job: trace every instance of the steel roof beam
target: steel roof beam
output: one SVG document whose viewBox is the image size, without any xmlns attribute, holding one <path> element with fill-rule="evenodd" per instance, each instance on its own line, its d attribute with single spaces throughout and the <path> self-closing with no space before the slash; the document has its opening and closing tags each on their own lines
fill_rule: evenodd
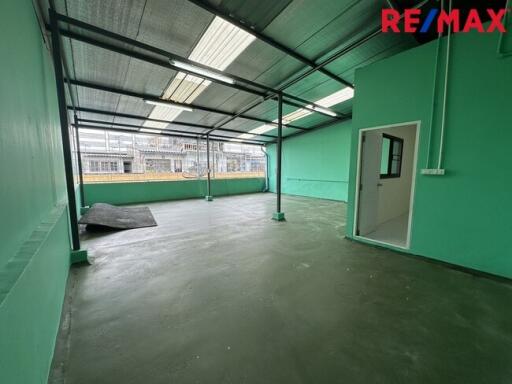
<svg viewBox="0 0 512 384">
<path fill-rule="evenodd" d="M 286 136 L 283 136 L 283 140 L 298 136 L 307 133 L 314 131 L 334 125 L 334 124 L 338 124 L 340 122 L 326 121 L 328 122 L 321 123 L 308 129 L 307 131 L 303 131 L 290 134 Z M 349 120 L 353 117 L 350 115 L 345 118 L 345 121 Z"/>
<path fill-rule="evenodd" d="M 381 26 L 375 28 L 363 36 L 347 46 L 340 49 L 331 55 L 326 59 L 317 64 L 309 70 L 293 79 L 289 81 L 279 88 L 284 90 L 302 80 L 314 72 L 322 69 L 327 65 L 347 54 L 353 50 L 366 42 L 371 39 L 379 35 L 382 31 Z M 420 8 L 429 2 L 429 0 L 424 0 L 411 8 Z M 401 19 L 404 15 L 403 13 Z"/>
<path fill-rule="evenodd" d="M 132 133 L 146 133 L 144 132 L 140 132 L 140 129 L 144 129 L 161 130 L 165 132 L 190 135 L 194 137 L 200 135 L 200 133 L 187 131 L 183 130 L 169 129 L 162 129 L 147 127 L 143 127 L 131 124 L 117 123 L 113 123 L 94 120 L 84 119 L 78 118 L 79 123 L 78 125 L 82 126 L 94 124 L 97 126 L 102 125 L 109 125 L 119 127 L 130 128 Z M 102 127 L 105 129 L 114 129 L 114 127 Z M 83 122 L 84 124 L 80 123 Z"/>
<path fill-rule="evenodd" d="M 354 87 L 352 83 L 342 78 L 323 68 L 316 68 L 317 64 L 313 61 L 300 54 L 270 37 L 260 32 L 259 32 L 230 15 L 213 6 L 202 0 L 187 0 L 207 11 L 228 21 L 234 25 L 284 53 L 307 65 L 312 68 L 315 68 L 313 71 L 317 71 L 342 84 L 353 89 Z"/>
<path fill-rule="evenodd" d="M 279 88 L 286 89 L 297 83 L 310 75 L 316 71 L 324 67 L 334 61 L 340 58 L 379 34 L 381 31 L 380 27 L 371 31 L 361 38 L 345 47 L 341 49 L 318 64 L 314 67 L 288 81 Z"/>
<path fill-rule="evenodd" d="M 221 128 L 238 117 L 244 114 L 248 111 L 253 109 L 263 103 L 264 100 L 257 100 L 253 102 L 247 107 L 245 107 L 234 115 L 225 119 L 216 125 L 213 130 L 220 130 L 224 128 Z"/>
<path fill-rule="evenodd" d="M 101 114 L 108 116 L 152 121 L 165 123 L 204 128 L 211 128 L 206 126 L 191 124 L 187 123 L 170 121 L 158 119 L 152 119 L 144 117 L 144 116 L 129 114 L 113 112 L 82 107 L 78 107 L 76 111 L 88 113 Z M 283 136 L 283 140 L 304 134 L 316 130 L 337 124 L 339 122 L 328 121 L 302 131 L 285 136 Z M 114 125 L 127 126 L 137 128 L 141 128 L 140 126 L 120 123 L 103 122 L 95 120 L 85 119 L 77 119 L 86 122 L 110 125 Z M 255 134 L 255 136 L 267 136 L 276 139 L 276 136 L 266 135 L 261 134 L 259 135 Z M 271 144 L 275 143 L 275 140 L 271 141 L 266 141 L 265 144 Z M 188 134 L 205 135 L 205 133 L 190 133 Z M 349 120 L 353 117 L 349 115 L 345 120 Z M 68 109 L 72 110 L 72 107 L 68 105 Z M 134 130 L 130 130 L 130 132 L 135 132 Z M 242 132 L 246 134 L 250 132 Z"/>
<path fill-rule="evenodd" d="M 255 104 L 236 113 L 227 113 L 228 119 L 217 126 L 204 129 L 209 129 L 208 134 L 216 130 L 236 132 L 222 127 L 232 121 L 239 117 L 260 122 L 266 124 L 277 126 L 275 122 L 257 118 L 245 116 L 244 113 L 254 108 L 265 100 L 272 99 L 277 99 L 276 95 L 282 92 L 283 87 L 277 90 L 270 87 L 235 76 L 225 72 L 216 70 L 163 50 L 98 27 L 64 15 L 58 14 L 59 21 L 61 21 L 102 35 L 169 58 L 184 62 L 231 77 L 240 82 L 245 83 L 255 88 L 261 88 L 268 93 L 261 92 L 241 86 L 237 85 L 233 88 L 260 96 L 262 100 L 257 100 Z M 193 72 L 188 72 L 171 64 L 170 62 L 129 50 L 85 36 L 80 35 L 60 28 L 61 35 L 80 41 L 154 64 L 193 75 L 198 75 Z M 301 103 L 319 106 L 313 102 L 283 92 L 284 97 L 299 101 Z M 285 103 L 296 107 L 305 109 L 325 115 L 325 113 L 318 112 L 312 108 L 283 99 Z M 195 105 L 184 104 L 187 106 L 213 113 L 219 113 L 219 111 L 208 110 Z M 308 132 L 308 128 L 285 124 L 283 126 Z M 342 121 L 346 119 L 348 115 L 343 113 L 339 113 L 340 116 L 334 118 L 338 121 Z M 232 86 L 216 79 L 208 79 L 225 86 Z M 254 136 L 266 136 L 274 138 L 276 136 L 259 134 Z M 170 121 L 166 123 L 180 125 L 180 122 L 172 122 Z M 153 101 L 161 101 L 160 97 L 155 97 Z M 245 131 L 238 131 L 235 133 L 250 133 Z M 141 95 L 130 95 L 136 97 Z M 97 88 L 101 85 L 95 85 Z"/>
<path fill-rule="evenodd" d="M 59 30 L 61 36 L 76 40 L 114 52 L 121 54 L 162 67 L 173 70 L 177 72 L 181 72 L 206 79 L 214 83 L 263 97 L 267 95 L 267 93 L 259 91 L 237 84 L 229 84 L 220 80 L 215 78 L 197 74 L 197 73 L 180 68 L 170 63 L 169 60 L 164 60 L 153 56 L 149 56 L 142 53 L 116 46 L 112 44 L 96 40 L 90 37 L 81 35 L 61 28 Z"/>
<path fill-rule="evenodd" d="M 74 85 L 98 90 L 106 92 L 124 95 L 145 100 L 149 100 L 159 102 L 164 102 L 167 100 L 161 100 L 158 96 L 131 91 L 88 82 L 75 80 L 66 79 L 66 81 Z M 187 104 L 169 101 L 169 103 L 187 108 L 191 108 L 197 110 L 229 116 L 235 116 L 237 113 L 193 104 Z M 277 126 L 275 122 L 268 120 L 246 115 L 240 115 L 239 117 L 248 120 L 256 121 L 262 123 Z M 306 130 L 307 128 L 287 124 L 286 127 L 301 130 Z"/>
<path fill-rule="evenodd" d="M 153 64 L 163 66 L 170 69 L 203 78 L 221 85 L 233 88 L 265 98 L 277 100 L 277 96 L 280 91 L 268 86 L 201 64 L 175 54 L 110 31 L 95 26 L 73 18 L 58 13 L 59 21 L 85 29 L 90 31 L 148 51 L 166 57 L 167 61 L 160 60 L 121 48 L 108 43 L 98 41 L 90 37 L 81 35 L 64 29 L 60 29 L 60 35 L 77 40 L 122 54 L 134 57 L 140 60 L 148 61 Z M 242 83 L 254 88 L 259 88 L 265 92 L 258 91 L 239 84 L 229 84 L 211 77 L 191 71 L 185 70 L 170 63 L 169 60 L 174 60 L 186 63 L 233 79 L 238 83 Z M 284 97 L 296 101 L 284 100 L 283 103 L 308 110 L 325 115 L 331 118 L 338 118 L 317 110 L 309 106 L 323 107 L 313 102 L 287 93 L 283 93 Z"/>
<path fill-rule="evenodd" d="M 151 121 L 176 125 L 194 127 L 211 129 L 212 127 L 191 123 L 188 123 L 175 121 L 158 119 L 150 118 L 144 116 L 115 112 L 108 111 L 95 109 L 91 108 L 77 107 L 76 110 L 80 112 L 89 113 L 100 114 L 108 116 L 125 118 Z M 275 138 L 275 136 L 263 134 L 259 134 L 258 136 L 270 137 Z M 239 131 L 239 133 L 250 133 L 245 131 Z M 67 106 L 69 110 L 74 109 L 70 106 Z M 223 129 L 230 132 L 235 130 L 231 130 Z"/>
<path fill-rule="evenodd" d="M 191 133 L 186 134 L 174 133 L 170 130 L 166 130 L 169 132 L 156 133 L 152 132 L 140 132 L 136 130 L 132 129 L 124 128 L 108 128 L 109 130 L 114 131 L 126 133 L 137 133 L 146 135 L 161 136 L 198 139 L 199 135 Z M 234 141 L 224 138 L 226 137 L 210 135 L 211 140 L 215 141 L 233 143 L 238 143 L 254 145 L 261 145 L 269 143 L 271 142 L 252 140 L 241 140 L 237 139 Z M 72 126 L 79 128 L 89 129 L 96 130 L 104 130 L 107 128 L 101 126 L 85 124 L 72 124 Z"/>
<path fill-rule="evenodd" d="M 299 82 L 317 70 L 321 69 L 332 62 L 340 58 L 375 37 L 381 33 L 381 28 L 377 27 L 359 39 L 345 47 L 342 48 L 306 72 L 294 77 L 277 88 L 282 91 Z M 265 100 L 255 103 L 251 103 L 241 110 L 239 113 L 246 113 L 253 109 L 262 103 Z M 420 8 L 430 0 L 423 0 L 413 8 Z M 219 124 L 217 129 L 233 120 L 233 118 L 228 118 L 226 121 Z M 351 118 L 351 114 L 345 114 L 342 119 Z M 298 134 L 287 135 L 287 138 Z M 331 125 L 331 121 L 324 124 L 327 125 Z M 312 129 L 316 129 L 314 126 Z"/>
<path fill-rule="evenodd" d="M 145 116 L 122 113 L 108 111 L 81 107 L 77 107 L 75 111 L 87 113 L 99 114 L 107 116 L 117 117 L 140 120 L 155 121 L 153 122 L 167 123 L 173 125 L 192 127 L 210 129 L 211 127 L 203 125 L 197 124 L 166 120 L 158 119 L 146 118 Z M 246 131 L 241 131 L 229 129 L 218 129 L 222 131 L 240 133 L 250 133 Z M 272 135 L 266 134 L 255 134 L 255 136 L 267 137 L 273 139 L 277 137 Z M 78 119 L 84 121 L 86 120 L 90 122 L 95 121 L 88 119 Z M 72 106 L 68 106 L 68 110 L 72 110 L 74 108 Z M 115 123 L 105 122 L 107 124 L 119 124 Z M 136 126 L 140 128 L 140 126 Z"/>
<path fill-rule="evenodd" d="M 88 123 L 105 124 L 123 126 L 128 126 L 136 128 L 152 128 L 150 127 L 146 127 L 133 124 L 128 124 L 111 122 L 91 119 L 86 119 L 80 118 L 77 120 Z M 181 126 L 185 126 L 193 128 L 198 128 L 208 130 L 213 128 L 209 126 L 191 123 L 175 122 L 169 122 L 169 124 L 173 124 Z M 228 132 L 240 134 L 249 133 L 246 131 L 237 130 L 231 129 L 219 129 L 219 131 L 223 131 Z M 274 139 L 276 136 L 265 134 L 256 134 L 253 136 L 257 136 L 268 137 Z M 203 135 L 207 132 L 192 132 L 190 133 L 201 135 Z"/>
</svg>

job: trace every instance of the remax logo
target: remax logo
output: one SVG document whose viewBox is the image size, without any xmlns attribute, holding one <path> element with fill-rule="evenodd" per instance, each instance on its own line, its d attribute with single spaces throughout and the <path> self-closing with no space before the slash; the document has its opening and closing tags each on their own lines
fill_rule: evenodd
<svg viewBox="0 0 512 384">
<path fill-rule="evenodd" d="M 505 8 L 496 10 L 492 9 L 487 9 L 484 15 L 476 9 L 470 9 L 466 16 L 462 17 L 459 9 L 454 9 L 447 11 L 440 9 L 430 9 L 424 18 L 423 11 L 417 8 L 404 9 L 403 14 L 394 9 L 382 9 L 382 32 L 386 33 L 390 32 L 399 33 L 403 32 L 410 33 L 424 33 L 428 32 L 433 28 L 439 33 L 443 33 L 451 26 L 452 32 L 469 32 L 475 30 L 482 33 L 488 33 L 496 31 L 504 33 L 506 30 L 504 23 L 505 16 L 508 10 Z M 489 25 L 485 26 L 483 20 L 490 20 Z"/>
</svg>

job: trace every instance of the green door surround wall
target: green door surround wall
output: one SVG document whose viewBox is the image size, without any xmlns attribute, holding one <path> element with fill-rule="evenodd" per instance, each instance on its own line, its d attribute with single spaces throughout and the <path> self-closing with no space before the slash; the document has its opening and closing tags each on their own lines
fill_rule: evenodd
<svg viewBox="0 0 512 384">
<path fill-rule="evenodd" d="M 187 180 L 183 181 L 167 181 L 147 182 L 125 183 L 110 183 L 84 184 L 84 191 L 86 205 L 91 205 L 95 203 L 124 204 L 130 204 L 197 198 L 204 198 L 207 193 L 205 180 Z M 211 191 L 213 196 L 223 196 L 250 193 L 263 192 L 265 188 L 265 178 L 250 178 L 248 179 L 212 179 L 211 184 Z"/>
<path fill-rule="evenodd" d="M 421 129 L 410 248 L 411 253 L 502 276 L 512 278 L 512 256 L 510 215 L 512 211 L 512 163 L 510 159 L 512 138 L 512 57 L 497 57 L 498 34 L 459 33 L 453 36 L 452 43 L 451 70 L 449 80 L 444 155 L 445 176 L 428 176 L 420 174 L 420 170 L 427 167 L 426 162 L 431 121 L 436 42 L 432 42 L 361 69 L 356 72 L 356 97 L 354 107 L 351 158 L 347 236 L 353 237 L 354 208 L 358 133 L 360 129 L 413 121 L 421 121 Z M 430 168 L 434 168 L 437 162 L 440 135 L 441 97 L 444 69 L 444 54 L 441 54 L 438 76 L 437 104 L 433 123 Z M 441 46 L 444 53 L 446 38 Z"/>
<path fill-rule="evenodd" d="M 282 193 L 287 194 L 343 201 L 347 201 L 351 134 L 351 121 L 342 123 L 287 139 L 283 141 L 282 151 Z M 276 145 L 269 145 L 267 149 L 269 156 L 269 188 L 271 192 L 275 192 L 276 171 L 275 153 Z"/>
</svg>

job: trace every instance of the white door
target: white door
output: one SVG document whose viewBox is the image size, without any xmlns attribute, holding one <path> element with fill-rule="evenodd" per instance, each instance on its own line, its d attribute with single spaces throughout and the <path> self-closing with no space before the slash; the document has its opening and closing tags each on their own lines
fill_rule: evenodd
<svg viewBox="0 0 512 384">
<path fill-rule="evenodd" d="M 381 154 L 382 148 L 382 134 L 377 132 L 368 131 L 363 133 L 361 147 L 360 181 L 359 192 L 358 217 L 358 235 L 363 236 L 372 232 L 377 228 L 379 191 Z"/>
</svg>

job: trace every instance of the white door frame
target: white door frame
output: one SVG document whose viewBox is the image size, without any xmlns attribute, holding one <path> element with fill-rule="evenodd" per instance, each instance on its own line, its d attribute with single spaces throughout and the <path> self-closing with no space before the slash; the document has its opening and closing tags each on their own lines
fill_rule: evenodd
<svg viewBox="0 0 512 384">
<path fill-rule="evenodd" d="M 414 203 L 417 170 L 417 166 L 419 147 L 419 138 L 421 121 L 413 121 L 360 129 L 358 135 L 357 167 L 356 176 L 356 185 L 354 211 L 353 236 L 354 238 L 363 240 L 371 243 L 380 244 L 407 250 L 410 249 L 411 233 Z M 410 199 L 406 246 L 404 247 L 382 241 L 371 239 L 357 234 L 359 215 L 359 200 L 361 176 L 362 138 L 363 133 L 367 131 L 378 130 L 407 126 L 408 125 L 416 125 L 416 133 L 412 174 Z"/>
</svg>

